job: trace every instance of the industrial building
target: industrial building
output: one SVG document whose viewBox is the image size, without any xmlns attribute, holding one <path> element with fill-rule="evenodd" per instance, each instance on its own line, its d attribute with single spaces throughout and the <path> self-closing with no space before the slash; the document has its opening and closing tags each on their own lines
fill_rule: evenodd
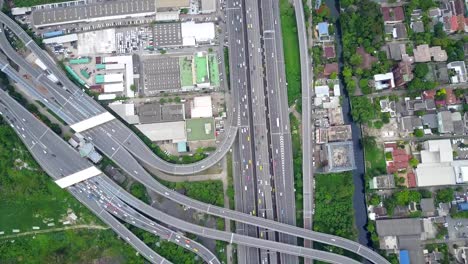
<svg viewBox="0 0 468 264">
<path fill-rule="evenodd" d="M 150 104 L 144 104 L 138 107 L 137 110 L 139 118 L 140 123 L 144 124 L 151 123 L 168 122 L 177 121 L 181 121 L 185 120 L 185 104 L 172 104 L 164 105 L 157 103 L 152 103 Z"/>
<path fill-rule="evenodd" d="M 134 73 L 133 60 L 132 56 L 112 56 L 110 57 L 104 57 L 102 61 L 106 64 L 118 64 L 125 65 L 124 78 L 123 82 L 124 84 L 124 90 L 125 96 L 131 98 L 135 97 L 135 92 L 131 89 L 134 84 L 134 77 L 135 79 Z"/>
<path fill-rule="evenodd" d="M 129 103 L 125 104 L 121 102 L 114 102 L 110 104 L 109 103 L 108 107 L 123 119 L 129 124 L 136 124 L 140 123 L 139 116 L 135 114 L 135 106 L 133 103 Z"/>
<path fill-rule="evenodd" d="M 202 141 L 211 140 L 215 139 L 215 135 L 214 133 L 215 129 L 214 118 L 210 117 L 212 118 L 205 118 L 187 119 L 186 122 L 187 137 L 187 141 L 191 142 L 198 141 Z"/>
<path fill-rule="evenodd" d="M 78 35 L 76 34 L 67 34 L 69 35 L 65 35 L 49 38 L 43 39 L 43 43 L 46 44 L 60 44 L 73 42 L 78 40 Z"/>
<path fill-rule="evenodd" d="M 145 124 L 135 125 L 139 130 L 153 142 L 169 142 L 174 143 L 183 142 L 187 141 L 186 137 L 185 121 L 178 121 L 174 122 L 157 123 Z"/>
<path fill-rule="evenodd" d="M 201 0 L 200 3 L 200 13 L 204 14 L 211 13 L 215 12 L 216 10 L 216 0 Z"/>
<path fill-rule="evenodd" d="M 215 38 L 215 27 L 214 23 L 210 22 L 202 23 L 189 22 L 181 23 L 181 29 L 183 44 L 183 46 L 198 46 L 196 45 L 211 43 Z"/>
<path fill-rule="evenodd" d="M 205 118 L 212 117 L 213 115 L 212 103 L 211 96 L 201 96 L 199 97 L 194 97 L 191 106 L 191 118 Z"/>
<path fill-rule="evenodd" d="M 37 9 L 32 12 L 32 24 L 37 28 L 42 28 L 57 25 L 70 24 L 84 22 L 91 22 L 115 19 L 120 19 L 132 17 L 137 17 L 154 16 L 156 12 L 156 2 L 166 2 L 164 1 L 140 0 L 134 1 L 113 1 L 97 2 L 89 4 L 54 8 Z"/>
</svg>

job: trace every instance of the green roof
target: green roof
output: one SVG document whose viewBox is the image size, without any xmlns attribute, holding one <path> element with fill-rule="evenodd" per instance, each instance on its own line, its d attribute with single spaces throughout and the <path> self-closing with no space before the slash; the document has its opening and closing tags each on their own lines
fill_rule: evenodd
<svg viewBox="0 0 468 264">
<path fill-rule="evenodd" d="M 103 64 L 96 64 L 96 69 L 100 70 L 101 69 L 105 69 L 105 65 Z"/>
<path fill-rule="evenodd" d="M 196 83 L 200 84 L 201 83 L 205 83 L 209 82 L 208 69 L 208 65 L 207 58 L 204 54 L 203 56 L 195 56 L 196 76 Z"/>
<path fill-rule="evenodd" d="M 217 62 L 216 57 L 214 54 L 210 54 L 208 57 L 209 68 L 211 84 L 214 86 L 218 86 L 220 85 L 219 72 L 219 67 Z"/>
<path fill-rule="evenodd" d="M 67 72 L 71 75 L 72 75 L 72 77 L 82 85 L 86 85 L 86 84 L 73 70 L 70 66 L 66 65 L 65 68 Z"/>
<path fill-rule="evenodd" d="M 87 79 L 91 78 L 90 77 L 89 73 L 85 70 L 83 69 L 80 70 L 81 75 Z"/>
<path fill-rule="evenodd" d="M 104 83 L 104 75 L 96 75 L 95 78 L 95 83 L 98 84 Z"/>
<path fill-rule="evenodd" d="M 192 57 L 179 57 L 180 75 L 181 87 L 189 86 L 193 86 L 194 82 L 193 81 L 193 70 L 192 65 L 193 67 L 193 62 Z"/>
<path fill-rule="evenodd" d="M 90 61 L 90 59 L 86 57 L 84 58 L 76 59 L 72 59 L 68 62 L 71 62 L 69 63 L 73 65 L 74 64 L 88 64 Z"/>
<path fill-rule="evenodd" d="M 214 118 L 210 117 L 211 118 L 203 118 L 187 119 L 186 121 L 187 139 L 188 141 L 192 141 L 209 140 L 215 139 L 215 133 Z"/>
</svg>

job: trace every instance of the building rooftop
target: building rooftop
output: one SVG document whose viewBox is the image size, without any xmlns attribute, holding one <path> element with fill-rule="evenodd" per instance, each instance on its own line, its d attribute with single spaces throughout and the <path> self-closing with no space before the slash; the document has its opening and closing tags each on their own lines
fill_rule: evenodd
<svg viewBox="0 0 468 264">
<path fill-rule="evenodd" d="M 400 22 L 404 20 L 404 15 L 403 8 L 400 6 L 396 6 L 398 7 L 382 7 L 381 9 L 384 21 L 384 22 L 389 23 Z"/>
<path fill-rule="evenodd" d="M 353 142 L 351 141 L 347 141 L 343 142 L 339 142 L 327 143 L 326 145 L 328 164 L 328 171 L 332 172 L 336 172 L 347 171 L 352 170 L 356 168 L 354 157 Z"/>
<path fill-rule="evenodd" d="M 201 118 L 208 117 L 212 117 L 213 115 L 213 108 L 212 103 L 211 96 L 207 95 L 209 96 L 204 96 L 194 97 L 191 106 L 191 118 L 198 118 L 203 117 Z"/>
<path fill-rule="evenodd" d="M 434 199 L 432 198 L 422 198 L 420 202 L 421 211 L 426 214 L 434 214 L 435 210 L 436 211 L 434 203 Z"/>
<path fill-rule="evenodd" d="M 328 140 L 329 142 L 338 141 L 342 141 L 351 140 L 352 136 L 352 134 L 351 125 L 341 125 L 339 126 L 332 126 L 328 128 Z"/>
<path fill-rule="evenodd" d="M 379 236 L 400 236 L 419 235 L 423 232 L 421 220 L 418 218 L 404 218 L 402 219 L 394 219 L 376 220 L 376 226 L 377 232 Z"/>
<path fill-rule="evenodd" d="M 320 22 L 317 27 L 318 27 L 319 36 L 327 36 L 329 35 L 328 28 L 328 23 L 326 22 Z"/>
<path fill-rule="evenodd" d="M 187 119 L 186 122 L 187 139 L 189 142 L 192 141 L 196 141 L 211 140 L 215 139 L 215 135 L 214 132 L 215 128 L 214 123 L 214 118 L 210 117 L 212 118 L 203 118 Z"/>
<path fill-rule="evenodd" d="M 184 104 L 172 104 L 162 105 L 158 103 L 152 103 L 150 104 L 146 104 L 140 105 L 137 109 L 138 115 L 141 123 L 145 124 L 148 123 L 168 122 L 175 121 L 183 121 L 185 118 L 185 109 Z"/>
<path fill-rule="evenodd" d="M 187 141 L 185 125 L 185 121 L 174 121 L 176 122 L 155 123 L 135 125 L 139 130 L 152 141 L 158 142 L 159 141 L 169 141 L 173 143 L 177 143 L 183 141 Z"/>
<path fill-rule="evenodd" d="M 388 175 L 384 175 L 373 177 L 371 181 L 369 183 L 371 189 L 388 189 L 395 188 L 394 174 L 388 174 Z"/>
</svg>

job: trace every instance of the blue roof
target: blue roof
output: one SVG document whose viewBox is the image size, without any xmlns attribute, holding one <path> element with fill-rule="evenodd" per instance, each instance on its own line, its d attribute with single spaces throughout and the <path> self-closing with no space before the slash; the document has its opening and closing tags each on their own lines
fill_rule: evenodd
<svg viewBox="0 0 468 264">
<path fill-rule="evenodd" d="M 401 250 L 400 253 L 400 264 L 410 264 L 409 254 L 407 250 Z"/>
<path fill-rule="evenodd" d="M 459 203 L 458 205 L 458 209 L 462 211 L 468 211 L 468 202 L 463 202 L 465 203 Z"/>
<path fill-rule="evenodd" d="M 177 144 L 177 148 L 179 153 L 182 153 L 187 151 L 187 146 L 186 142 L 178 142 Z"/>
<path fill-rule="evenodd" d="M 320 36 L 325 35 L 329 35 L 328 28 L 328 23 L 326 22 L 322 22 L 318 23 L 318 28 L 319 34 Z"/>
</svg>

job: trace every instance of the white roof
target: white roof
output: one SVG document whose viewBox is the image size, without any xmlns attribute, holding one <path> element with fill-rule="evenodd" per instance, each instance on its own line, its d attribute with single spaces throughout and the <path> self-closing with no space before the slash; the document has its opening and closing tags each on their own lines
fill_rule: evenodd
<svg viewBox="0 0 468 264">
<path fill-rule="evenodd" d="M 456 184 L 456 181 L 454 169 L 449 163 L 433 163 L 431 164 L 419 164 L 415 171 L 416 173 L 417 186 L 422 187 L 431 186 L 435 186 L 452 185 Z"/>
<path fill-rule="evenodd" d="M 123 82 L 123 74 L 119 73 L 114 73 L 116 74 L 108 74 L 104 75 L 104 82 L 106 83 L 119 82 Z"/>
<path fill-rule="evenodd" d="M 453 161 L 453 151 L 451 143 L 449 139 L 444 139 L 440 140 L 429 140 L 425 142 L 425 151 L 421 151 L 422 163 L 441 162 L 449 162 Z"/>
<path fill-rule="evenodd" d="M 115 117 L 111 114 L 109 112 L 105 112 L 105 113 L 100 114 L 87 119 L 74 124 L 70 126 L 75 132 L 81 132 L 100 125 L 115 119 Z"/>
<path fill-rule="evenodd" d="M 11 11 L 12 15 L 15 16 L 19 15 L 23 15 L 32 10 L 32 8 L 30 7 L 14 7 L 16 8 L 12 8 Z"/>
<path fill-rule="evenodd" d="M 101 94 L 99 95 L 98 96 L 98 100 L 112 100 L 116 98 L 117 97 L 116 94 Z"/>
<path fill-rule="evenodd" d="M 131 91 L 131 87 L 134 83 L 133 62 L 132 56 L 113 56 L 109 57 L 104 57 L 104 63 L 113 63 L 124 64 L 125 66 L 125 89 L 126 97 L 132 98 L 135 97 L 135 92 Z"/>
<path fill-rule="evenodd" d="M 179 11 L 175 11 L 171 12 L 170 11 L 167 11 L 163 12 L 157 12 L 156 15 L 156 21 L 175 21 L 179 20 Z"/>
<path fill-rule="evenodd" d="M 382 74 L 378 74 L 374 75 L 375 86 L 377 90 L 386 89 L 386 88 L 395 87 L 393 71 L 388 73 Z M 389 86 L 386 84 L 381 84 L 381 82 L 386 81 L 387 81 L 390 80 L 390 86 Z"/>
<path fill-rule="evenodd" d="M 72 174 L 64 177 L 55 181 L 55 183 L 60 186 L 58 187 L 65 188 L 75 184 L 90 178 L 98 175 L 102 173 L 101 171 L 94 166 L 88 168 Z"/>
<path fill-rule="evenodd" d="M 197 23 L 190 21 L 192 22 L 185 22 L 181 24 L 181 32 L 183 40 L 183 46 L 189 45 L 193 43 L 193 38 L 197 42 L 205 42 L 213 40 L 215 37 L 215 27 L 214 23 L 210 22 L 202 23 Z"/>
<path fill-rule="evenodd" d="M 118 82 L 120 83 L 115 83 L 107 84 L 103 85 L 104 91 L 104 93 L 109 93 L 122 92 L 124 91 L 124 87 L 122 82 Z"/>
<path fill-rule="evenodd" d="M 212 103 L 211 96 L 200 96 L 202 97 L 197 97 L 193 98 L 193 101 L 191 109 L 191 118 L 211 117 L 213 116 Z"/>
<path fill-rule="evenodd" d="M 315 86 L 315 91 L 316 97 L 326 97 L 330 96 L 329 90 L 329 86 L 327 85 L 323 85 L 321 86 Z"/>
<path fill-rule="evenodd" d="M 120 70 L 125 69 L 125 65 L 124 64 L 116 63 L 111 63 L 109 64 L 105 64 L 105 69 L 108 70 Z"/>
<path fill-rule="evenodd" d="M 334 92 L 334 96 L 340 96 L 341 94 L 340 86 L 339 84 L 335 84 L 333 88 Z"/>
<path fill-rule="evenodd" d="M 46 70 L 47 68 L 45 64 L 38 58 L 36 58 L 34 62 L 35 62 L 35 64 L 39 66 L 42 70 Z"/>
<path fill-rule="evenodd" d="M 174 122 L 168 122 L 158 123 L 144 124 L 136 125 L 137 128 L 152 141 L 171 141 L 174 143 L 186 141 L 186 136 L 185 121 L 178 121 Z"/>
<path fill-rule="evenodd" d="M 208 13 L 215 12 L 216 10 L 216 0 L 201 0 L 201 5 L 200 12 L 203 13 Z"/>
<path fill-rule="evenodd" d="M 57 44 L 73 42 L 78 40 L 78 35 L 75 33 L 73 34 L 64 35 L 50 38 L 48 38 L 43 40 L 43 43 L 46 44 L 59 43 Z"/>
</svg>

